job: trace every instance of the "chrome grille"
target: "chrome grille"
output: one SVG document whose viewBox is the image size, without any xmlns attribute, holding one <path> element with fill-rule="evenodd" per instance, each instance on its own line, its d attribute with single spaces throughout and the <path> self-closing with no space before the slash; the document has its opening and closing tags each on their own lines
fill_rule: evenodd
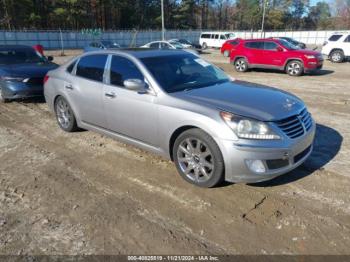
<svg viewBox="0 0 350 262">
<path fill-rule="evenodd" d="M 301 136 L 311 129 L 312 125 L 312 119 L 310 114 L 305 107 L 298 115 L 295 115 L 282 120 L 278 121 L 275 122 L 280 129 L 289 137 L 293 139 Z"/>
</svg>

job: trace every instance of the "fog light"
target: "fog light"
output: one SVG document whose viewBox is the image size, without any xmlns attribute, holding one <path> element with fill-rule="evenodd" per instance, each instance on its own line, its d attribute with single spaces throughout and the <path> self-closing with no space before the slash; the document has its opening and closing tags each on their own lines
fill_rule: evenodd
<svg viewBox="0 0 350 262">
<path fill-rule="evenodd" d="M 262 173 L 266 172 L 266 169 L 263 162 L 260 160 L 246 160 L 246 163 L 249 169 L 254 172 L 257 173 Z"/>
</svg>

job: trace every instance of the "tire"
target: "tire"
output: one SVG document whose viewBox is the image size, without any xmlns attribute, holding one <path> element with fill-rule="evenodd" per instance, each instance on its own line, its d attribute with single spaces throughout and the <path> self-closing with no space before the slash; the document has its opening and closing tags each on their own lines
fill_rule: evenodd
<svg viewBox="0 0 350 262">
<path fill-rule="evenodd" d="M 287 63 L 285 70 L 288 75 L 293 76 L 301 76 L 303 74 L 304 70 L 304 68 L 303 63 L 297 60 L 292 60 Z"/>
<path fill-rule="evenodd" d="M 230 52 L 227 50 L 226 49 L 223 53 L 224 57 L 229 57 L 230 56 Z"/>
<path fill-rule="evenodd" d="M 3 97 L 2 92 L 1 86 L 0 88 L 0 102 L 5 103 L 9 102 L 10 100 Z"/>
<path fill-rule="evenodd" d="M 329 58 L 331 62 L 336 63 L 341 63 L 343 62 L 345 58 L 344 53 L 342 50 L 335 50 L 331 52 Z"/>
<path fill-rule="evenodd" d="M 56 99 L 55 104 L 55 113 L 58 125 L 59 125 L 61 129 L 67 132 L 74 132 L 78 130 L 78 128 L 76 120 L 74 113 L 66 99 L 61 96 L 60 96 Z"/>
<path fill-rule="evenodd" d="M 179 135 L 174 144 L 173 151 L 174 161 L 177 169 L 182 178 L 188 182 L 197 186 L 209 188 L 220 184 L 224 179 L 224 161 L 219 147 L 211 136 L 198 128 L 194 128 L 186 131 Z"/>
<path fill-rule="evenodd" d="M 207 43 L 204 42 L 202 45 L 202 49 L 204 50 L 208 48 Z"/>
<path fill-rule="evenodd" d="M 239 72 L 246 72 L 248 69 L 248 64 L 245 58 L 239 58 L 235 60 L 234 65 L 236 71 Z"/>
</svg>

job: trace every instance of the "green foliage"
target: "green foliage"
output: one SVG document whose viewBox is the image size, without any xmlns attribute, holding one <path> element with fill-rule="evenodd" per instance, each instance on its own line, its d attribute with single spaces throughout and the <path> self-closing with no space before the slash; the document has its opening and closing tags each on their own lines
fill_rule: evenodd
<svg viewBox="0 0 350 262">
<path fill-rule="evenodd" d="M 339 25 L 345 25 L 342 29 L 350 29 L 350 0 L 334 0 L 332 13 L 327 1 L 319 2 L 314 6 L 310 6 L 310 0 L 164 0 L 165 22 L 165 27 L 169 29 L 198 29 L 233 30 L 260 30 L 264 3 L 266 4 L 265 30 L 301 29 L 331 29 Z M 0 29 L 68 29 L 79 30 L 83 28 L 120 29 L 161 29 L 161 19 L 160 0 L 0 0 Z M 332 17 L 333 13 L 337 17 Z"/>
</svg>

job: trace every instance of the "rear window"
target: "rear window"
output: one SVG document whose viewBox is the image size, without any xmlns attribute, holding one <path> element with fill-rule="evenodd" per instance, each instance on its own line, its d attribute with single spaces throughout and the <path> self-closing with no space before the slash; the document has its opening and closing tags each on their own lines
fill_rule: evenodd
<svg viewBox="0 0 350 262">
<path fill-rule="evenodd" d="M 203 34 L 202 33 L 201 38 L 210 38 L 210 34 Z"/>
<path fill-rule="evenodd" d="M 75 61 L 70 64 L 67 68 L 67 70 L 66 68 L 67 72 L 72 73 L 72 72 L 77 61 L 76 59 Z"/>
<path fill-rule="evenodd" d="M 79 76 L 96 81 L 102 82 L 103 80 L 103 76 L 106 62 L 107 58 L 107 55 L 89 55 L 81 58 L 77 66 L 76 73 L 77 76 Z"/>
<path fill-rule="evenodd" d="M 247 48 L 262 49 L 264 48 L 263 42 L 246 42 L 244 46 Z"/>
<path fill-rule="evenodd" d="M 343 35 L 333 35 L 327 40 L 331 41 L 335 41 L 339 40 L 342 36 Z"/>
</svg>

